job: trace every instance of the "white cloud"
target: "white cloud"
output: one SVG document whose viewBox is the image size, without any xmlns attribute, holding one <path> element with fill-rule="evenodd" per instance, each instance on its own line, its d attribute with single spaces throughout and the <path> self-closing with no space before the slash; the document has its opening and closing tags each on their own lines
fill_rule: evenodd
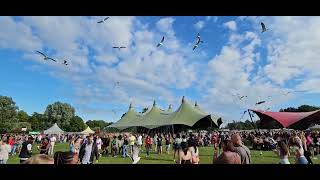
<svg viewBox="0 0 320 180">
<path fill-rule="evenodd" d="M 217 22 L 218 18 L 217 16 L 206 16 L 206 21 L 214 20 L 213 21 L 213 22 Z"/>
<path fill-rule="evenodd" d="M 111 103 L 127 105 L 130 101 L 134 101 L 138 106 L 146 106 L 159 96 L 166 103 L 176 102 L 176 98 L 172 89 L 182 89 L 190 87 L 197 78 L 196 68 L 196 63 L 190 63 L 193 59 L 202 58 L 194 55 L 191 48 L 180 43 L 176 36 L 173 28 L 174 18 L 163 18 L 156 23 L 157 30 L 164 33 L 166 36 L 165 46 L 156 49 L 156 44 L 163 35 L 143 24 L 134 17 L 110 17 L 106 23 L 102 24 L 97 24 L 98 17 L 91 18 L 85 17 L 22 17 L 20 22 L 16 22 L 11 16 L 0 20 L 14 24 L 5 30 L 1 29 L 0 31 L 6 39 L 0 42 L 5 42 L 14 41 L 18 38 L 26 38 L 22 36 L 13 36 L 20 33 L 19 28 L 26 29 L 21 32 L 26 32 L 28 39 L 24 40 L 30 43 L 41 42 L 45 45 L 39 47 L 29 45 L 24 42 L 20 44 L 18 49 L 25 53 L 23 56 L 26 59 L 35 60 L 42 65 L 31 69 L 35 71 L 45 72 L 55 77 L 69 81 L 72 85 L 74 90 L 73 98 L 77 105 L 89 103 Z M 64 66 L 59 63 L 49 63 L 43 60 L 36 54 L 32 52 L 35 47 L 62 61 L 65 58 L 69 60 L 70 66 Z M 127 49 L 119 51 L 111 48 L 116 45 L 122 45 L 127 46 Z M 17 48 L 9 43 L 1 43 L 6 45 L 6 48 Z M 116 89 L 113 84 L 119 80 L 120 86 Z M 13 30 L 18 31 L 14 34 L 10 34 Z"/>
<path fill-rule="evenodd" d="M 174 34 L 173 27 L 172 27 L 175 20 L 176 19 L 174 19 L 170 17 L 166 18 L 163 18 L 159 20 L 156 24 L 157 27 L 160 32 L 165 33 L 169 36 L 173 36 Z"/>
<path fill-rule="evenodd" d="M 224 26 L 228 28 L 233 31 L 236 31 L 237 29 L 237 25 L 235 21 L 229 21 L 225 23 L 224 22 Z"/>
<path fill-rule="evenodd" d="M 205 24 L 205 22 L 203 21 L 199 21 L 193 26 L 198 30 L 202 30 L 200 29 L 204 28 Z"/>
<path fill-rule="evenodd" d="M 38 49 L 41 49 L 42 45 L 40 39 L 33 35 L 32 32 L 31 28 L 22 22 L 18 22 L 14 21 L 11 17 L 0 16 L 0 28 L 1 26 L 0 35 L 0 48 L 6 48 L 25 51 L 32 52 L 33 52 Z"/>
</svg>

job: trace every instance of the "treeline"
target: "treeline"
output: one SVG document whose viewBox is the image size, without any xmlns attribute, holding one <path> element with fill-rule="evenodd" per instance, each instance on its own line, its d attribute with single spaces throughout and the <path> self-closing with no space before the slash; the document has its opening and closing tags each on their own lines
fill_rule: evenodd
<svg viewBox="0 0 320 180">
<path fill-rule="evenodd" d="M 102 120 L 90 120 L 85 123 L 82 118 L 75 114 L 75 109 L 69 104 L 60 102 L 56 102 L 47 106 L 45 111 L 43 114 L 35 112 L 29 116 L 25 111 L 19 109 L 19 108 L 16 104 L 11 97 L 3 96 L 0 95 L 0 133 L 7 132 L 20 132 L 22 128 L 27 128 L 28 131 L 42 131 L 51 127 L 56 122 L 60 128 L 67 132 L 79 132 L 84 130 L 88 126 L 95 130 L 102 130 L 106 127 L 111 124 Z"/>
<path fill-rule="evenodd" d="M 235 129 L 240 130 L 249 130 L 257 128 L 268 129 L 274 129 L 281 128 L 281 126 L 278 122 L 274 121 L 271 122 L 263 126 L 261 125 L 259 120 L 257 121 L 252 122 L 251 120 L 241 121 L 237 121 L 233 120 L 233 122 L 227 124 L 226 127 L 227 129 L 231 129 L 231 130 Z M 284 109 L 280 109 L 279 112 L 308 112 L 318 110 L 320 109 L 320 107 L 308 105 L 302 105 L 297 108 L 291 107 L 289 107 Z M 294 128 L 293 126 L 292 128 Z"/>
</svg>

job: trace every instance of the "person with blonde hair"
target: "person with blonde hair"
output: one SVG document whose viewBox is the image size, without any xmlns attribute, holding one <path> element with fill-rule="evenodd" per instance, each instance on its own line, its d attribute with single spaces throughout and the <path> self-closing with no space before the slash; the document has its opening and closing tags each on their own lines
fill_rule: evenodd
<svg viewBox="0 0 320 180">
<path fill-rule="evenodd" d="M 47 155 L 43 154 L 39 154 L 31 157 L 27 160 L 22 163 L 24 164 L 54 164 L 54 159 Z"/>
</svg>

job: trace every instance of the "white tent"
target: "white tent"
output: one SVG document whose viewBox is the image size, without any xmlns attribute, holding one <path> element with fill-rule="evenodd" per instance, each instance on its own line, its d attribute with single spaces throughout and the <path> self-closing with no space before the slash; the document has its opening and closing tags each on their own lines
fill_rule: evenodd
<svg viewBox="0 0 320 180">
<path fill-rule="evenodd" d="M 95 133 L 92 129 L 91 131 L 91 128 L 88 126 L 85 130 L 80 133 L 83 134 L 87 135 Z"/>
<path fill-rule="evenodd" d="M 62 134 L 65 132 L 59 128 L 56 122 L 52 127 L 44 131 L 44 134 Z"/>
<path fill-rule="evenodd" d="M 315 125 L 311 127 L 308 129 L 314 131 L 319 131 L 320 129 L 320 125 Z"/>
</svg>

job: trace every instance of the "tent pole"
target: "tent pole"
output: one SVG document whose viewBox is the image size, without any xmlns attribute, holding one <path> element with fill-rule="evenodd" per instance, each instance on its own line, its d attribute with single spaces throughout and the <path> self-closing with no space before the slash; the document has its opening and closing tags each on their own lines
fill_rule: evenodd
<svg viewBox="0 0 320 180">
<path fill-rule="evenodd" d="M 172 125 L 172 136 L 174 133 L 174 125 Z"/>
<path fill-rule="evenodd" d="M 249 116 L 256 130 L 257 129 L 258 129 L 260 133 L 260 130 L 259 129 L 253 121 L 251 115 L 249 108 L 248 110 Z"/>
</svg>

